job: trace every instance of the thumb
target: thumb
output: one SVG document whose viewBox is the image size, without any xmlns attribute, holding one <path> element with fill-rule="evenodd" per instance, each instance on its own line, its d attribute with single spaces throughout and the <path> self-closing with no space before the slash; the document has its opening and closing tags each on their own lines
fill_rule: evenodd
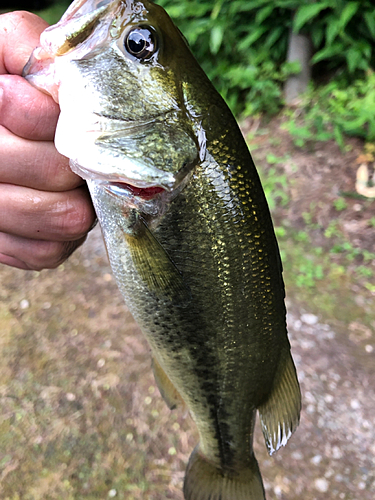
<svg viewBox="0 0 375 500">
<path fill-rule="evenodd" d="M 24 66 L 28 60 L 31 53 L 34 48 L 39 45 L 39 39 L 41 32 L 49 25 L 44 20 L 34 14 L 24 11 L 17 11 L 0 15 L 0 74 L 10 74 L 21 75 Z"/>
</svg>

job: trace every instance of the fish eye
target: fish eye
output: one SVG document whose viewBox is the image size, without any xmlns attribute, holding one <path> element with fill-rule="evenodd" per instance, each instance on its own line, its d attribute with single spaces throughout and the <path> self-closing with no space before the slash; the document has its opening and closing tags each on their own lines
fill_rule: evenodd
<svg viewBox="0 0 375 500">
<path fill-rule="evenodd" d="M 134 57 L 138 59 L 143 60 L 150 58 L 157 50 L 157 42 L 156 35 L 153 29 L 149 27 L 145 26 L 139 26 L 131 29 L 127 34 L 124 41 L 124 45 L 127 52 Z"/>
</svg>

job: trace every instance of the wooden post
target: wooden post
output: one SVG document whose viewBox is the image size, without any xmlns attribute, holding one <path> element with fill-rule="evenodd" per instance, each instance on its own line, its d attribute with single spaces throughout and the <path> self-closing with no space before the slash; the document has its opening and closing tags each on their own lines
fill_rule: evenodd
<svg viewBox="0 0 375 500">
<path fill-rule="evenodd" d="M 287 59 L 288 62 L 298 61 L 300 63 L 301 69 L 300 73 L 289 77 L 285 84 L 284 91 L 285 100 L 286 104 L 292 104 L 298 99 L 299 95 L 305 91 L 311 78 L 311 69 L 310 62 L 312 51 L 312 46 L 310 38 L 306 35 L 293 33 L 290 29 Z"/>
</svg>

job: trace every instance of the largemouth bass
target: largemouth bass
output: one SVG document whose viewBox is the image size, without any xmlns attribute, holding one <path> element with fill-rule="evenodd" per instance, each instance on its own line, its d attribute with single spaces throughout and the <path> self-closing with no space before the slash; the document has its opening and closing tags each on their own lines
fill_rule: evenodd
<svg viewBox="0 0 375 500">
<path fill-rule="evenodd" d="M 146 0 L 76 0 L 56 25 L 49 28 L 41 35 L 41 45 L 33 53 L 24 71 L 29 82 L 52 95 L 61 107 L 55 142 L 58 150 L 70 159 L 72 169 L 87 181 L 102 229 L 112 269 L 128 306 L 151 345 L 155 378 L 162 394 L 171 409 L 185 402 L 198 429 L 200 441 L 189 459 L 184 484 L 185 500 L 261 500 L 265 498 L 262 481 L 252 445 L 257 410 L 267 447 L 270 454 L 286 443 L 298 424 L 300 411 L 300 392 L 287 335 L 281 262 L 270 215 L 258 175 L 247 147 L 233 116 L 192 55 L 185 39 L 162 8 Z"/>
</svg>

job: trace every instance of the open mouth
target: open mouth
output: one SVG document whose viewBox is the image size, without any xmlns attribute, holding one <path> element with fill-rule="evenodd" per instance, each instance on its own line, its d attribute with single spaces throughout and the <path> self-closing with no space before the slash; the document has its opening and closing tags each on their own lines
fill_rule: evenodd
<svg viewBox="0 0 375 500">
<path fill-rule="evenodd" d="M 152 186 L 143 188 L 122 182 L 114 182 L 112 183 L 108 183 L 106 187 L 111 193 L 118 195 L 127 195 L 131 194 L 134 196 L 145 199 L 150 199 L 166 190 L 162 187 L 156 186 Z"/>
</svg>

